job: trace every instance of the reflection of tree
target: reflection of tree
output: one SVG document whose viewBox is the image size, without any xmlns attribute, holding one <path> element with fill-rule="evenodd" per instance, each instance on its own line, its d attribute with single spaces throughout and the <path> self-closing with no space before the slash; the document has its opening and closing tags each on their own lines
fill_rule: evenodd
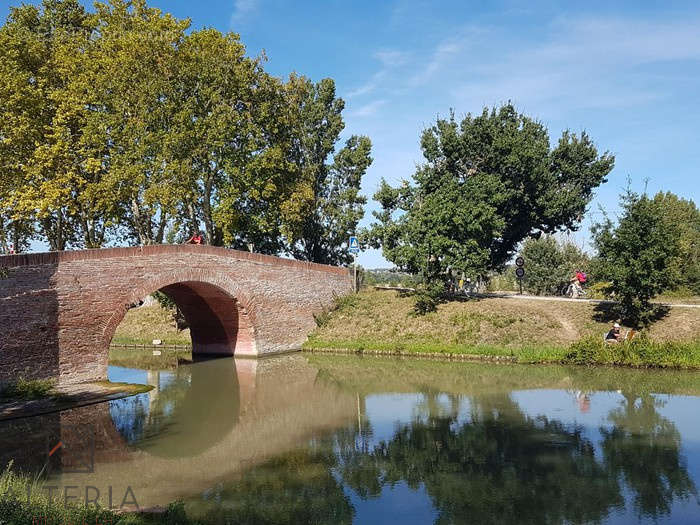
<svg viewBox="0 0 700 525">
<path fill-rule="evenodd" d="M 299 450 L 276 458 L 260 466 L 254 467 L 245 473 L 241 480 L 231 485 L 220 485 L 204 494 L 204 500 L 188 503 L 188 508 L 196 514 L 203 515 L 203 523 L 289 524 L 313 523 L 318 524 L 352 524 L 354 511 L 340 484 L 332 474 L 337 461 L 329 442 L 308 450 Z M 213 508 L 209 508 L 209 501 L 214 501 Z"/>
<path fill-rule="evenodd" d="M 682 461 L 680 454 L 681 438 L 674 424 L 659 414 L 656 409 L 663 403 L 649 394 L 638 396 L 627 393 L 620 407 L 612 411 L 608 418 L 613 424 L 612 429 L 601 428 L 603 439 L 602 445 L 606 466 L 613 477 L 622 476 L 627 484 L 634 493 L 634 506 L 638 515 L 655 518 L 669 514 L 674 499 L 684 499 L 697 494 L 695 486 Z"/>
<path fill-rule="evenodd" d="M 547 523 L 597 521 L 605 517 L 610 506 L 620 504 L 622 500 L 618 485 L 595 460 L 593 444 L 583 437 L 580 428 L 568 428 L 558 422 L 541 417 L 533 419 L 524 415 L 507 395 L 479 397 L 473 401 L 471 423 L 459 423 L 455 409 L 445 413 L 440 404 L 428 399 L 424 406 L 438 408 L 437 412 L 399 426 L 390 442 L 383 442 L 366 452 L 359 451 L 350 461 L 344 461 L 341 470 L 344 481 L 361 495 L 377 496 L 385 485 L 392 486 L 402 480 L 416 490 L 422 483 L 439 513 L 437 523 Z"/>
</svg>

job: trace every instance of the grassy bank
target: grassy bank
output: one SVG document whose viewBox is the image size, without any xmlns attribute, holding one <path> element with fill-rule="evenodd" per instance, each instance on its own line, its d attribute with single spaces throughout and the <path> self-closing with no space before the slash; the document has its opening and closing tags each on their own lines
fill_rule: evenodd
<svg viewBox="0 0 700 525">
<path fill-rule="evenodd" d="M 187 345 L 191 344 L 189 329 L 178 331 L 170 312 L 158 305 L 158 304 L 130 309 L 124 319 L 117 328 L 112 342 L 120 344 L 151 344 L 154 339 L 160 339 L 166 344 Z"/>
<path fill-rule="evenodd" d="M 15 524 L 32 524 L 53 525 L 86 524 L 137 525 L 179 524 L 184 525 L 200 523 L 188 519 L 181 504 L 174 504 L 163 511 L 156 513 L 119 513 L 92 505 L 79 504 L 66 504 L 58 498 L 48 498 L 48 491 L 44 489 L 41 482 L 26 476 L 14 473 L 10 464 L 0 475 L 0 523 Z"/>
<path fill-rule="evenodd" d="M 23 378 L 19 378 L 16 382 L 6 385 L 0 389 L 0 403 L 12 400 L 28 400 L 42 399 L 56 395 L 55 388 L 55 381 L 51 380 L 27 380 Z"/>
<path fill-rule="evenodd" d="M 318 326 L 305 345 L 308 350 L 334 349 L 361 352 L 416 354 L 441 354 L 482 356 L 487 358 L 504 357 L 526 363 L 558 362 L 690 368 L 700 368 L 700 309 L 672 308 L 666 317 L 658 321 L 633 343 L 614 346 L 604 344 L 602 339 L 611 322 L 602 307 L 581 302 L 554 302 L 500 298 L 448 302 L 439 306 L 438 311 L 420 317 L 413 314 L 413 298 L 399 296 L 392 292 L 370 290 L 339 300 L 337 309 L 318 318 Z"/>
</svg>

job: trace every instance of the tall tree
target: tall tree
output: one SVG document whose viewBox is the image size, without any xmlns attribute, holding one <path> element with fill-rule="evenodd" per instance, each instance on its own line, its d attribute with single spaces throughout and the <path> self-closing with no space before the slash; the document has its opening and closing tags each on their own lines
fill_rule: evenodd
<svg viewBox="0 0 700 525">
<path fill-rule="evenodd" d="M 382 248 L 384 256 L 399 267 L 412 273 L 425 272 L 429 280 L 435 280 L 448 266 L 477 275 L 485 275 L 488 270 L 501 268 L 512 256 L 517 245 L 528 236 L 577 228 L 596 187 L 605 181 L 614 164 L 614 157 L 606 152 L 601 156 L 585 131 L 578 136 L 565 130 L 555 148 L 551 149 L 547 131 L 542 124 L 518 112 L 510 103 L 477 116 L 469 115 L 459 123 L 454 118 L 440 119 L 422 134 L 421 145 L 426 163 L 418 167 L 413 177 L 413 185 L 406 181 L 396 189 L 383 181 L 375 196 L 383 210 L 373 213 L 378 220 L 368 233 L 371 245 Z"/>
<path fill-rule="evenodd" d="M 334 80 L 327 78 L 315 84 L 305 78 L 292 76 L 288 88 L 295 97 L 299 111 L 298 144 L 300 149 L 299 166 L 302 177 L 312 180 L 312 197 L 308 202 L 298 236 L 292 235 L 287 237 L 287 250 L 298 259 L 327 264 L 345 264 L 352 260 L 346 249 L 348 237 L 354 233 L 364 214 L 363 207 L 367 199 L 359 193 L 362 178 L 371 163 L 371 140 L 367 137 L 354 135 L 348 138 L 341 150 L 334 152 L 345 125 L 342 118 L 344 101 L 336 96 Z"/>
<path fill-rule="evenodd" d="M 188 175 L 189 188 L 180 210 L 181 222 L 194 226 L 203 223 L 210 243 L 240 247 L 252 241 L 258 251 L 279 252 L 279 227 L 289 218 L 285 213 L 305 183 L 297 174 L 293 156 L 293 115 L 287 106 L 282 82 L 266 74 L 262 67 L 263 57 L 252 59 L 245 56 L 245 49 L 236 34 L 223 35 L 216 30 L 204 30 L 187 35 L 181 47 L 179 61 L 183 94 L 177 117 L 178 133 L 176 157 Z M 266 245 L 263 239 L 271 239 Z"/>
<path fill-rule="evenodd" d="M 668 286 L 673 289 L 685 288 L 687 292 L 700 294 L 700 212 L 693 200 L 681 198 L 670 192 L 659 192 L 654 197 L 653 201 L 658 207 L 660 213 L 667 223 L 678 230 L 679 238 L 679 253 L 671 262 L 669 268 L 671 275 L 671 282 Z"/>
<path fill-rule="evenodd" d="M 631 325 L 647 324 L 654 319 L 656 311 L 650 300 L 669 287 L 673 280 L 670 268 L 679 251 L 679 228 L 665 219 L 656 203 L 646 195 L 639 195 L 628 189 L 621 197 L 622 213 L 616 225 L 609 217 L 593 227 L 594 244 L 598 252 L 596 263 L 598 275 L 611 282 L 610 287 L 618 302 L 616 307 L 620 316 Z"/>
<path fill-rule="evenodd" d="M 189 26 L 189 20 L 180 20 L 147 6 L 145 0 L 113 0 L 108 4 L 96 4 L 96 14 L 98 38 L 95 44 L 95 60 L 91 63 L 88 76 L 96 103 L 89 126 L 95 131 L 95 148 L 104 148 L 104 156 L 98 166 L 105 171 L 102 186 L 114 199 L 113 203 L 130 241 L 142 244 L 162 243 L 168 224 L 175 212 L 183 184 L 178 164 L 172 161 L 168 147 L 173 140 L 174 128 L 173 118 L 178 104 L 177 51 Z"/>
<path fill-rule="evenodd" d="M 0 152 L 3 157 L 2 175 L 12 182 L 13 188 L 4 194 L 3 203 L 5 209 L 11 209 L 13 218 L 24 222 L 37 221 L 42 232 L 52 250 L 60 250 L 77 241 L 75 233 L 77 211 L 76 198 L 81 192 L 84 161 L 78 146 L 85 107 L 71 99 L 68 88 L 67 59 L 74 59 L 90 45 L 91 19 L 77 0 L 44 0 L 40 8 L 28 5 L 13 8 L 6 24 L 0 28 L 0 53 L 1 59 L 0 106 L 2 113 Z"/>
</svg>

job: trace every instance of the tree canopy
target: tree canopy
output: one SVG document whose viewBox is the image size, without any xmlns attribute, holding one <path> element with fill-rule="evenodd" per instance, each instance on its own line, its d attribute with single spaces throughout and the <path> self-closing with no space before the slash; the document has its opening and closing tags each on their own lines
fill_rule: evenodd
<svg viewBox="0 0 700 525">
<path fill-rule="evenodd" d="M 593 229 L 595 246 L 598 252 L 596 263 L 598 276 L 610 281 L 610 287 L 617 301 L 616 308 L 620 317 L 633 326 L 650 322 L 656 317 L 656 310 L 651 302 L 654 297 L 670 287 L 674 278 L 671 268 L 680 252 L 680 241 L 679 226 L 668 220 L 656 202 L 644 194 L 637 194 L 628 189 L 621 197 L 622 212 L 617 223 L 608 217 L 602 222 L 595 225 Z"/>
<path fill-rule="evenodd" d="M 294 73 L 286 82 L 264 71 L 265 56 L 249 57 L 238 35 L 209 29 L 191 31 L 189 20 L 181 20 L 148 6 L 145 0 L 109 0 L 88 11 L 76 0 L 44 0 L 40 6 L 26 5 L 14 8 L 0 31 L 0 228 L 3 249 L 11 242 L 21 250 L 35 233 L 53 250 L 100 247 L 110 243 L 149 244 L 183 241 L 197 230 L 204 230 L 209 244 L 243 247 L 251 243 L 259 253 L 285 253 L 316 262 L 343 263 L 347 258 L 340 249 L 362 216 L 364 200 L 359 194 L 360 181 L 371 161 L 369 138 L 353 135 L 339 151 L 334 151 L 344 126 L 341 114 L 345 104 L 336 94 L 332 78 L 315 83 Z"/>
<path fill-rule="evenodd" d="M 437 275 L 449 266 L 478 276 L 502 267 L 512 256 L 519 243 L 528 236 L 577 228 L 596 188 L 605 181 L 614 164 L 614 157 L 606 151 L 601 156 L 587 133 L 563 132 L 555 148 L 551 147 L 547 130 L 543 124 L 517 112 L 514 106 L 509 103 L 474 116 L 469 114 L 459 124 L 452 113 L 448 119 L 440 118 L 421 135 L 421 146 L 426 162 L 416 168 L 412 183 L 405 181 L 398 187 L 393 187 L 383 180 L 375 197 L 382 209 L 374 214 L 377 220 L 367 233 L 370 245 L 382 248 L 385 257 L 402 269 L 414 273 L 425 272 L 429 275 Z"/>
</svg>

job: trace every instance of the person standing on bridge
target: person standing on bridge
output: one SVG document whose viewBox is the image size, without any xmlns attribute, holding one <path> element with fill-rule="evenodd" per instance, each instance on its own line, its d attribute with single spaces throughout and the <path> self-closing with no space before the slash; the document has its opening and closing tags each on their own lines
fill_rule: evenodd
<svg viewBox="0 0 700 525">
<path fill-rule="evenodd" d="M 192 236 L 185 244 L 191 244 L 200 245 L 204 244 L 203 240 L 203 236 L 200 230 L 193 235 Z"/>
</svg>

